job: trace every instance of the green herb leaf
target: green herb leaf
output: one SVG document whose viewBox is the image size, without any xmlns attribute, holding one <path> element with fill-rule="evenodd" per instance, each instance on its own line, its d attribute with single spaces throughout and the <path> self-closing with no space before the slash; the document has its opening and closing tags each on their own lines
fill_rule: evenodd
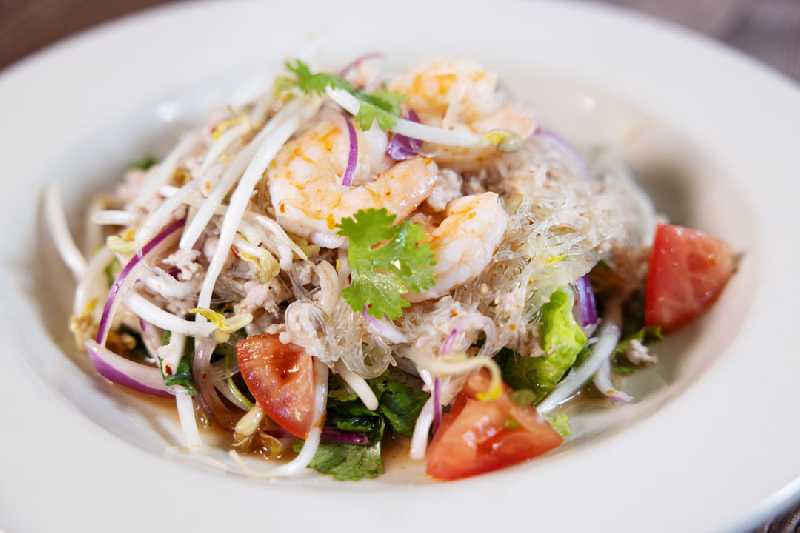
<svg viewBox="0 0 800 533">
<path fill-rule="evenodd" d="M 282 97 L 284 94 L 298 86 L 298 84 L 296 80 L 288 76 L 277 76 L 274 81 L 273 86 L 273 97 L 278 98 Z"/>
<path fill-rule="evenodd" d="M 181 386 L 191 395 L 195 395 L 197 392 L 193 379 L 191 370 L 193 356 L 185 354 L 181 359 L 174 373 L 169 376 L 164 376 L 164 384 L 168 386 Z"/>
<path fill-rule="evenodd" d="M 295 79 L 280 76 L 276 80 L 274 90 L 277 96 L 297 86 L 304 94 L 323 94 L 328 87 L 346 91 L 358 99 L 360 103 L 358 112 L 354 118 L 356 123 L 361 130 L 368 130 L 376 120 L 381 129 L 388 130 L 394 127 L 401 110 L 401 104 L 405 97 L 401 94 L 383 90 L 379 90 L 369 93 L 358 91 L 346 80 L 338 75 L 326 73 L 313 73 L 308 65 L 300 59 L 286 62 L 287 69 L 295 75 Z"/>
<path fill-rule="evenodd" d="M 351 84 L 339 76 L 325 73 L 312 73 L 308 64 L 296 58 L 294 61 L 286 61 L 286 68 L 296 76 L 297 87 L 306 94 L 323 94 L 327 87 L 342 89 L 352 93 L 354 90 Z"/>
<path fill-rule="evenodd" d="M 565 414 L 559 414 L 555 415 L 546 417 L 548 421 L 555 430 L 563 437 L 568 437 L 571 433 L 569 422 L 569 417 Z"/>
<path fill-rule="evenodd" d="M 321 444 L 308 467 L 324 474 L 328 474 L 339 480 L 359 480 L 365 478 L 373 478 L 383 473 L 383 465 L 381 457 L 381 443 L 385 428 L 384 418 L 377 412 L 368 410 L 358 399 L 339 401 L 328 396 L 328 415 L 326 424 L 343 431 L 366 433 L 369 439 L 368 445 L 343 444 Z M 297 441 L 294 446 L 295 451 L 299 451 L 303 441 Z"/>
<path fill-rule="evenodd" d="M 573 314 L 573 292 L 568 288 L 560 288 L 552 294 L 548 303 L 542 306 L 541 313 L 540 336 L 545 355 L 541 366 L 540 377 L 545 381 L 553 386 L 558 383 L 565 373 L 574 363 L 577 356 L 587 343 L 588 340 L 583 330 L 575 320 Z"/>
<path fill-rule="evenodd" d="M 152 156 L 147 156 L 139 160 L 135 161 L 130 164 L 130 168 L 135 169 L 146 171 L 154 166 L 159 163 L 158 159 Z"/>
<path fill-rule="evenodd" d="M 119 261 L 115 258 L 104 268 L 104 272 L 106 279 L 107 284 L 110 289 L 122 269 L 122 266 Z"/>
<path fill-rule="evenodd" d="M 434 254 L 430 247 L 422 242 L 425 236 L 424 230 L 421 225 L 405 221 L 394 225 L 395 217 L 385 209 L 358 210 L 354 217 L 342 219 L 338 234 L 347 237 L 349 241 L 348 258 L 351 269 L 351 285 L 342 291 L 343 296 L 353 309 L 359 312 L 366 308 L 370 315 L 379 318 L 385 317 L 396 319 L 410 303 L 403 296 L 409 292 L 419 292 L 434 285 Z"/>
<path fill-rule="evenodd" d="M 308 467 L 321 473 L 333 476 L 336 480 L 347 481 L 355 481 L 367 478 L 375 478 L 383 473 L 384 469 L 381 457 L 381 442 L 379 440 L 370 446 L 363 446 L 348 444 L 321 444 Z M 302 445 L 302 441 L 296 441 L 294 450 L 298 451 Z"/>
<path fill-rule="evenodd" d="M 379 400 L 379 411 L 386 419 L 396 433 L 408 437 L 412 435 L 417 419 L 430 394 L 423 391 L 421 381 L 397 369 L 390 369 L 377 378 L 372 379 L 369 383 Z"/>
<path fill-rule="evenodd" d="M 625 357 L 625 354 L 629 348 L 632 341 L 637 341 L 645 345 L 662 340 L 663 336 L 660 326 L 648 326 L 642 328 L 635 332 L 625 336 L 617 345 L 612 355 L 612 369 L 616 374 L 624 376 L 634 373 L 638 368 Z"/>
<path fill-rule="evenodd" d="M 617 345 L 613 353 L 616 355 L 624 355 L 632 341 L 637 341 L 643 344 L 648 344 L 662 340 L 663 336 L 662 330 L 660 326 L 646 326 L 631 334 L 626 336 Z"/>
<path fill-rule="evenodd" d="M 580 326 L 575 320 L 572 313 L 573 301 L 572 291 L 567 288 L 562 288 L 555 291 L 548 302 L 540 309 L 540 337 L 544 355 L 536 357 L 523 356 L 509 349 L 503 349 L 497 358 L 505 381 L 514 389 L 529 389 L 535 393 L 538 401 L 552 391 L 565 374 L 576 362 L 579 355 L 587 344 L 588 339 Z"/>
<path fill-rule="evenodd" d="M 382 90 L 371 93 L 358 93 L 354 95 L 361 101 L 358 113 L 354 118 L 359 128 L 363 130 L 367 130 L 372 126 L 373 122 L 377 121 L 380 128 L 385 131 L 389 130 L 395 126 L 399 115 L 401 111 L 400 105 L 406 96 L 396 93 Z"/>
<path fill-rule="evenodd" d="M 380 412 L 368 410 L 355 393 L 351 392 L 338 376 L 332 376 L 329 382 L 329 394 L 327 402 L 327 414 L 326 425 L 334 427 L 342 431 L 366 433 L 371 445 L 382 438 L 385 424 Z"/>
<path fill-rule="evenodd" d="M 358 112 L 354 118 L 357 125 L 362 131 L 370 129 L 373 123 L 377 121 L 380 128 L 385 131 L 389 130 L 396 125 L 397 117 L 378 107 L 367 102 L 361 101 Z"/>
<path fill-rule="evenodd" d="M 348 388 L 343 380 L 337 374 L 332 374 L 329 379 L 328 390 L 328 396 L 329 410 L 331 402 L 345 402 L 357 400 L 358 396 Z"/>
</svg>

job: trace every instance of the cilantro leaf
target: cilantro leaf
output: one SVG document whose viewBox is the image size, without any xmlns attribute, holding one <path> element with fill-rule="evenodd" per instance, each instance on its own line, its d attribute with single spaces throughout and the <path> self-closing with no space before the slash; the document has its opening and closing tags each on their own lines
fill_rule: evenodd
<svg viewBox="0 0 800 533">
<path fill-rule="evenodd" d="M 401 103 L 406 100 L 406 96 L 400 93 L 386 90 L 377 90 L 371 93 L 367 93 L 359 92 L 357 95 L 361 100 L 369 103 L 385 111 L 394 115 L 399 115 L 401 112 Z"/>
<path fill-rule="evenodd" d="M 373 123 L 377 121 L 380 128 L 385 131 L 391 129 L 396 125 L 397 117 L 378 107 L 370 103 L 361 101 L 358 112 L 354 118 L 355 122 L 362 131 L 370 129 Z"/>
<path fill-rule="evenodd" d="M 395 217 L 385 209 L 358 210 L 354 217 L 342 219 L 338 234 L 349 239 L 348 258 L 351 269 L 351 285 L 342 291 L 342 295 L 355 311 L 367 309 L 369 314 L 377 318 L 385 317 L 396 319 L 410 303 L 403 296 L 409 292 L 419 292 L 434 285 L 434 254 L 430 247 L 423 243 L 425 232 L 421 225 L 405 221 L 394 225 Z"/>
<path fill-rule="evenodd" d="M 300 59 L 286 62 L 287 69 L 295 75 L 295 80 L 285 77 L 277 77 L 274 90 L 276 94 L 280 94 L 296 85 L 304 94 L 323 94 L 328 87 L 346 91 L 358 99 L 360 103 L 358 112 L 353 119 L 361 130 L 368 130 L 376 120 L 381 129 L 388 130 L 395 126 L 401 111 L 401 104 L 405 97 L 399 93 L 383 90 L 379 90 L 369 93 L 358 91 L 346 80 L 338 75 L 326 73 L 313 73 L 308 65 Z"/>
<path fill-rule="evenodd" d="M 389 91 L 379 90 L 370 94 L 360 92 L 354 95 L 361 101 L 358 113 L 354 118 L 360 129 L 365 130 L 369 129 L 372 125 L 374 121 L 378 122 L 379 127 L 385 131 L 391 129 L 396 125 L 397 119 L 401 111 L 400 105 L 406 96 Z"/>
<path fill-rule="evenodd" d="M 327 87 L 345 90 L 352 93 L 354 90 L 351 84 L 339 76 L 325 73 L 312 73 L 308 64 L 296 58 L 294 61 L 287 61 L 286 66 L 288 70 L 295 74 L 298 88 L 306 94 L 323 94 Z"/>
</svg>

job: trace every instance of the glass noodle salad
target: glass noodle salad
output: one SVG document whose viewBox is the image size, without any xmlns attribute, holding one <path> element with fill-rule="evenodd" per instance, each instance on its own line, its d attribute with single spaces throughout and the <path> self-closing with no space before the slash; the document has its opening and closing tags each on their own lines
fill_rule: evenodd
<svg viewBox="0 0 800 533">
<path fill-rule="evenodd" d="M 78 281 L 69 329 L 100 375 L 124 387 L 175 401 L 186 451 L 199 455 L 209 450 L 198 428 L 210 423 L 230 433 L 230 456 L 253 476 L 280 477 L 316 471 L 344 481 L 371 478 L 385 471 L 380 447 L 391 439 L 409 438 L 409 453 L 434 479 L 451 480 L 503 468 L 558 448 L 571 435 L 563 404 L 583 394 L 605 395 L 611 404 L 635 401 L 623 388 L 622 377 L 657 360 L 647 345 L 699 317 L 717 298 L 734 270 L 734 257 L 726 243 L 697 231 L 665 223 L 622 164 L 603 151 L 583 156 L 501 88 L 496 74 L 468 60 L 434 60 L 402 73 L 384 73 L 380 55 L 370 53 L 335 73 L 292 58 L 271 89 L 248 104 L 217 110 L 206 125 L 185 133 L 166 155 L 136 162 L 112 190 L 97 196 L 89 206 L 85 257 L 70 236 L 55 186 L 46 191 L 46 213 L 54 241 Z M 258 454 L 270 462 L 255 469 L 240 460 L 243 453 Z"/>
</svg>

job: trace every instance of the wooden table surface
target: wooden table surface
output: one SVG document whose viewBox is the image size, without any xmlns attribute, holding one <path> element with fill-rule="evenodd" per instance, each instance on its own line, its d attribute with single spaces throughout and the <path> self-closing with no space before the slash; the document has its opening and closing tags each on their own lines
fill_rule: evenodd
<svg viewBox="0 0 800 533">
<path fill-rule="evenodd" d="M 796 80 L 800 80 L 800 0 L 604 0 L 608 3 L 633 9 L 658 17 L 668 19 L 718 39 L 770 65 Z M 0 69 L 56 40 L 108 20 L 152 6 L 166 3 L 171 0 L 0 0 Z M 787 533 L 800 531 L 800 506 L 784 516 L 779 517 L 759 529 L 759 533 Z"/>
</svg>

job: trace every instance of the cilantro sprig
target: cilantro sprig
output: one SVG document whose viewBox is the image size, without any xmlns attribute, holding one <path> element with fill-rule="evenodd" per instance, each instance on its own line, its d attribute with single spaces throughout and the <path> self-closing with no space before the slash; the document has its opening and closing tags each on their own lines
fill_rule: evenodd
<svg viewBox="0 0 800 533">
<path fill-rule="evenodd" d="M 328 87 L 340 89 L 350 92 L 356 91 L 351 84 L 343 78 L 334 74 L 322 73 L 313 73 L 307 63 L 295 58 L 295 61 L 286 61 L 286 68 L 295 75 L 297 87 L 304 93 L 322 95 Z"/>
<path fill-rule="evenodd" d="M 329 87 L 346 91 L 358 99 L 360 104 L 358 113 L 354 117 L 356 123 L 361 130 L 368 130 L 376 120 L 380 128 L 386 131 L 394 127 L 401 112 L 400 105 L 405 98 L 403 95 L 385 90 L 377 90 L 370 93 L 359 91 L 352 86 L 349 82 L 340 76 L 322 72 L 314 73 L 306 63 L 298 59 L 286 63 L 287 69 L 294 75 L 294 79 L 280 76 L 276 81 L 276 91 L 282 91 L 295 87 L 305 94 L 320 95 Z"/>
<path fill-rule="evenodd" d="M 422 291 L 432 287 L 435 281 L 433 267 L 435 263 L 433 250 L 424 242 L 425 232 L 421 225 L 405 221 L 395 225 L 396 217 L 385 209 L 359 210 L 354 217 L 342 219 L 338 234 L 349 239 L 348 258 L 351 270 L 351 285 L 343 290 L 342 295 L 353 309 L 360 312 L 365 309 L 374 317 L 396 319 L 411 302 L 404 298 L 405 293 Z"/>
</svg>

